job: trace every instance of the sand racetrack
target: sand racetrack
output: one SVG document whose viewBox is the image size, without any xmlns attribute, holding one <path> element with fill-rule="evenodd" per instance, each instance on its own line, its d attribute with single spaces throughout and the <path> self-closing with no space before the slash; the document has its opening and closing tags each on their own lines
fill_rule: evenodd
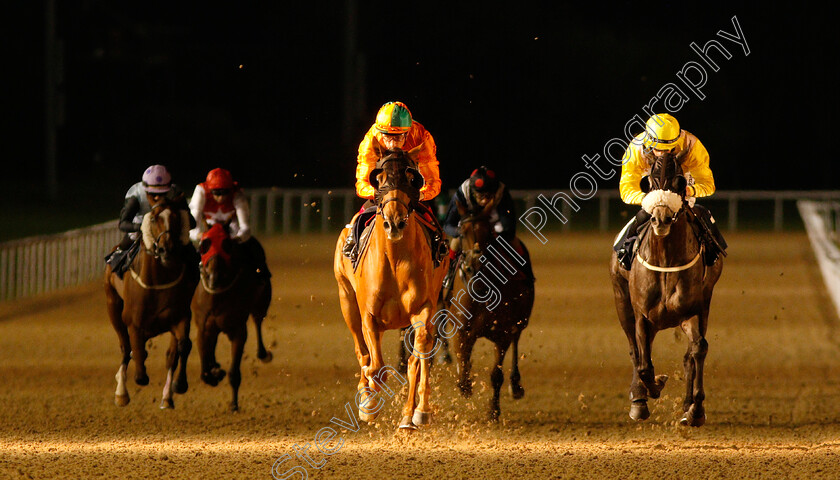
<svg viewBox="0 0 840 480">
<path fill-rule="evenodd" d="M 120 360 L 117 338 L 106 318 L 104 296 L 99 283 L 34 299 L 0 305 L 0 478 L 272 478 L 299 466 L 288 478 L 546 478 L 840 478 L 840 337 L 837 318 L 827 296 L 805 234 L 729 234 L 730 252 L 712 304 L 706 365 L 707 425 L 693 429 L 677 426 L 684 387 L 681 368 L 686 339 L 663 331 L 653 344 L 656 370 L 671 377 L 661 399 L 651 402 L 652 417 L 645 423 L 635 423 L 627 416 L 631 367 L 626 340 L 617 322 L 607 270 L 610 235 L 586 234 L 553 235 L 545 246 L 529 241 L 537 277 L 535 313 L 520 342 L 521 370 L 526 396 L 514 402 L 504 385 L 500 423 L 486 423 L 491 344 L 481 339 L 474 358 L 475 394 L 467 401 L 455 391 L 455 366 L 435 367 L 433 424 L 410 435 L 394 435 L 403 398 L 389 401 L 376 423 L 338 432 L 343 442 L 330 457 L 315 449 L 315 435 L 335 417 L 348 420 L 344 404 L 353 402 L 358 371 L 351 340 L 340 314 L 331 264 L 335 236 L 287 236 L 264 240 L 273 271 L 274 301 L 263 329 L 275 360 L 265 365 L 256 359 L 253 332 L 246 347 L 239 414 L 227 413 L 230 390 L 226 380 L 214 388 L 199 382 L 196 349 L 189 359 L 190 390 L 175 398 L 176 410 L 158 410 L 168 336 L 152 340 L 147 363 L 151 384 L 138 388 L 129 369 L 131 403 L 123 409 L 114 405 L 115 374 Z M 386 333 L 386 362 L 394 362 L 397 334 Z M 219 341 L 220 362 L 229 363 L 229 342 Z M 308 445 L 311 465 L 294 454 Z"/>
</svg>

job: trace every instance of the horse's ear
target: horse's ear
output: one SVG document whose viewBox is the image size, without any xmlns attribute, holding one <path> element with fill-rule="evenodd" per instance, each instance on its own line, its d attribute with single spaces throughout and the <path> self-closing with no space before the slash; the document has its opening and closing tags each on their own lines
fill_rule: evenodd
<svg viewBox="0 0 840 480">
<path fill-rule="evenodd" d="M 683 195 L 686 189 L 688 182 L 684 175 L 677 175 L 672 181 L 672 187 L 674 192 Z"/>
<path fill-rule="evenodd" d="M 421 173 L 415 168 L 408 167 L 406 170 L 406 174 L 410 183 L 413 188 L 420 189 L 425 185 L 425 180 Z"/>
<path fill-rule="evenodd" d="M 643 176 L 640 182 L 640 189 L 646 194 L 650 192 L 651 188 L 650 178 L 649 175 L 644 175 L 646 176 Z"/>
<path fill-rule="evenodd" d="M 425 147 L 425 141 L 417 146 L 408 151 L 407 154 L 410 160 L 416 164 L 421 153 Z"/>
<path fill-rule="evenodd" d="M 372 149 L 376 154 L 378 159 L 382 158 L 387 150 L 381 143 L 375 135 L 372 135 L 370 144 Z"/>
<path fill-rule="evenodd" d="M 456 207 L 459 213 L 460 217 L 464 218 L 467 214 L 467 211 L 465 206 L 456 198 Z"/>
<path fill-rule="evenodd" d="M 377 177 L 384 171 L 382 168 L 374 168 L 369 174 L 368 179 L 369 183 L 373 186 L 374 189 L 379 189 L 379 181 Z"/>
<path fill-rule="evenodd" d="M 202 255 L 206 254 L 210 247 L 212 242 L 209 238 L 208 239 L 204 239 L 200 242 L 199 247 L 199 253 Z"/>
</svg>

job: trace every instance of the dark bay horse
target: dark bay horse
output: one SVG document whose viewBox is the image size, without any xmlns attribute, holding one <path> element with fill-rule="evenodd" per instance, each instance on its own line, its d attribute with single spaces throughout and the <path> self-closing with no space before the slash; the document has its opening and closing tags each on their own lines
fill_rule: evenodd
<svg viewBox="0 0 840 480">
<path fill-rule="evenodd" d="M 630 272 L 620 267 L 615 251 L 611 257 L 610 268 L 618 318 L 630 344 L 630 353 L 634 368 L 630 392 L 631 407 L 630 416 L 635 420 L 646 420 L 650 415 L 647 405 L 647 398 L 658 398 L 668 376 L 655 374 L 651 358 L 652 342 L 657 332 L 664 329 L 678 327 L 688 336 L 688 346 L 684 359 L 686 392 L 683 403 L 684 414 L 680 421 L 681 425 L 702 426 L 705 422 L 703 376 L 703 367 L 708 348 L 706 334 L 710 304 L 714 286 L 722 273 L 722 257 L 710 267 L 703 263 L 703 248 L 692 228 L 693 214 L 685 199 L 686 180 L 682 173 L 680 156 L 667 155 L 649 160 L 652 165 L 648 192 L 642 204 L 643 209 L 651 215 L 650 230 L 641 242 Z"/>
<path fill-rule="evenodd" d="M 119 338 L 122 358 L 116 377 L 115 403 L 120 406 L 128 405 L 130 398 L 125 384 L 129 359 L 133 358 L 135 366 L 135 382 L 139 385 L 147 385 L 149 381 L 145 366 L 147 340 L 167 332 L 171 332 L 171 340 L 166 359 L 167 375 L 160 406 L 162 408 L 174 408 L 173 391 L 182 395 L 188 388 L 186 366 L 191 347 L 189 335 L 190 323 L 190 300 L 195 290 L 197 277 L 183 257 L 183 248 L 189 248 L 189 212 L 175 208 L 164 199 L 152 206 L 150 212 L 144 217 L 141 229 L 143 245 L 123 279 L 111 271 L 111 266 L 106 266 L 104 282 L 109 318 Z"/>
<path fill-rule="evenodd" d="M 212 386 L 216 386 L 226 373 L 216 361 L 215 353 L 218 336 L 222 332 L 227 335 L 231 343 L 232 362 L 230 367 L 229 380 L 232 390 L 231 411 L 238 411 L 238 390 L 241 383 L 241 361 L 247 337 L 247 319 L 250 314 L 255 321 L 258 338 L 258 358 L 267 363 L 272 358 L 263 345 L 261 327 L 271 301 L 272 289 L 270 281 L 265 278 L 259 278 L 241 261 L 239 252 L 225 227 L 218 222 L 203 234 L 199 247 L 201 258 L 200 283 L 192 300 L 192 308 L 198 333 L 197 339 L 201 365 L 201 380 Z"/>
<path fill-rule="evenodd" d="M 348 230 L 343 230 L 335 247 L 334 271 L 337 282 L 342 313 L 353 338 L 357 359 L 361 368 L 357 397 L 361 421 L 373 421 L 386 401 L 376 396 L 384 392 L 394 394 L 383 383 L 389 370 L 396 375 L 396 369 L 384 364 L 381 341 L 384 331 L 413 325 L 414 349 L 408 365 L 408 394 L 400 423 L 400 429 L 412 429 L 431 421 L 430 390 L 430 360 L 425 353 L 432 351 L 434 340 L 432 320 L 443 278 L 448 266 L 448 257 L 435 269 L 427 234 L 413 212 L 424 180 L 417 168 L 415 159 L 423 145 L 407 152 L 401 150 L 385 151 L 375 142 L 380 158 L 370 176 L 371 183 L 376 189 L 377 212 L 368 245 L 356 270 L 342 252 Z"/>
<path fill-rule="evenodd" d="M 520 382 L 518 344 L 521 333 L 528 325 L 534 302 L 534 283 L 521 271 L 512 271 L 518 264 L 507 250 L 510 246 L 499 237 L 495 242 L 489 214 L 494 205 L 491 201 L 478 214 L 470 215 L 459 203 L 461 256 L 458 268 L 461 286 L 469 286 L 475 280 L 490 282 L 498 289 L 499 301 L 494 305 L 485 298 L 475 298 L 470 288 L 458 288 L 458 282 L 453 290 L 468 293 L 455 296 L 459 307 L 453 308 L 451 298 L 446 304 L 447 310 L 457 319 L 458 329 L 455 343 L 460 376 L 459 387 L 465 398 L 472 394 L 471 354 L 477 338 L 486 338 L 495 344 L 496 359 L 490 376 L 493 390 L 488 416 L 491 421 L 498 420 L 500 413 L 500 390 L 504 381 L 503 364 L 507 350 L 512 345 L 512 365 L 510 379 L 510 390 L 514 399 L 523 398 L 525 391 Z"/>
</svg>

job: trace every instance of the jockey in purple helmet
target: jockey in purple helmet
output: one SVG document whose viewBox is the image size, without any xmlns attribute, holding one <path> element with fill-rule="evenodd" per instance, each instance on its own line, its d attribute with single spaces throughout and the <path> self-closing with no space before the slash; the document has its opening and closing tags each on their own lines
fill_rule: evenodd
<svg viewBox="0 0 840 480">
<path fill-rule="evenodd" d="M 142 221 L 145 214 L 151 211 L 151 205 L 155 204 L 165 197 L 173 203 L 177 209 L 189 210 L 184 194 L 179 187 L 171 183 L 171 176 L 164 165 L 152 165 L 145 170 L 140 181 L 131 186 L 126 193 L 124 204 L 119 217 L 119 229 L 126 233 L 114 253 L 106 257 L 106 261 L 116 270 L 124 257 L 123 253 L 130 249 L 139 240 Z M 185 249 L 185 257 L 197 266 L 197 253 L 190 244 Z M 194 228 L 196 224 L 194 218 L 190 216 L 190 228 Z"/>
</svg>

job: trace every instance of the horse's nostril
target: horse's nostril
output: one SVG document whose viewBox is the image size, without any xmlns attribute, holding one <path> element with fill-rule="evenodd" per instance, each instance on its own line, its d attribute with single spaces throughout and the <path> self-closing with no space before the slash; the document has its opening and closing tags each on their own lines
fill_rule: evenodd
<svg viewBox="0 0 840 480">
<path fill-rule="evenodd" d="M 400 221 L 398 225 L 398 229 L 402 230 L 406 225 L 405 221 Z"/>
<path fill-rule="evenodd" d="M 386 220 L 385 222 L 384 220 L 384 225 L 383 225 L 386 230 L 390 230 L 390 223 Z"/>
</svg>

